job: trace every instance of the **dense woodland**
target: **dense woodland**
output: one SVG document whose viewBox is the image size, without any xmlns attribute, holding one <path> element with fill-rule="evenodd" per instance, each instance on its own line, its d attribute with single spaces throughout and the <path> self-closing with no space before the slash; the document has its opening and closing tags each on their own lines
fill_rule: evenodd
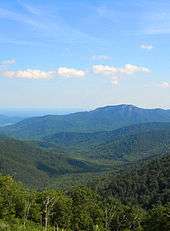
<svg viewBox="0 0 170 231">
<path fill-rule="evenodd" d="M 150 123 L 135 125 L 108 132 L 86 133 L 60 133 L 49 138 L 44 138 L 40 141 L 25 141 L 3 136 L 0 137 L 0 172 L 5 175 L 8 174 L 27 185 L 41 189 L 45 187 L 58 186 L 64 184 L 74 185 L 75 178 L 81 184 L 86 183 L 86 179 L 93 178 L 97 175 L 102 175 L 109 171 L 110 172 L 115 171 L 122 165 L 133 163 L 137 160 L 140 160 L 150 158 L 154 156 L 161 156 L 170 152 L 170 123 Z M 89 177 L 85 177 L 87 173 Z"/>
<path fill-rule="evenodd" d="M 16 124 L 0 128 L 0 231 L 51 231 L 55 230 L 64 231 L 170 231 L 170 167 L 170 111 L 158 109 L 148 110 L 140 109 L 130 105 L 121 105 L 116 107 L 109 107 L 97 109 L 91 112 L 77 113 L 65 116 L 50 116 L 27 119 Z"/>
<path fill-rule="evenodd" d="M 170 175 L 169 168 L 170 160 L 169 156 L 164 156 L 163 158 L 155 159 L 149 161 L 145 161 L 140 165 L 129 166 L 127 170 L 121 170 L 117 174 L 106 176 L 103 180 L 104 183 L 97 186 L 98 187 L 90 186 L 88 187 L 82 186 L 70 188 L 69 190 L 53 190 L 46 189 L 42 191 L 36 191 L 30 190 L 19 183 L 9 176 L 0 176 L 0 230 L 9 230 L 13 231 L 18 230 L 72 230 L 77 231 L 82 230 L 87 231 L 96 230 L 109 231 L 113 230 L 120 231 L 136 230 L 157 231 L 170 229 L 169 217 L 170 213 L 169 199 L 168 199 L 170 188 Z"/>
</svg>

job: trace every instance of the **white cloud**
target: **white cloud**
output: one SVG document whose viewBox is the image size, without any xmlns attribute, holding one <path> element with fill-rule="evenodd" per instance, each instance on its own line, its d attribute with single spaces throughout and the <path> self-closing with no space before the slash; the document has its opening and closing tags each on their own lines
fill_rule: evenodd
<svg viewBox="0 0 170 231">
<path fill-rule="evenodd" d="M 56 70 L 46 71 L 45 71 L 34 69 L 19 70 L 15 71 L 9 70 L 1 71 L 0 74 L 3 77 L 9 78 L 13 78 L 38 79 L 49 79 L 57 77 L 77 78 L 81 78 L 85 76 L 85 72 L 82 70 L 70 68 L 62 67 L 61 67 Z"/>
<path fill-rule="evenodd" d="M 16 63 L 15 59 L 8 59 L 10 60 L 6 60 L 0 61 L 0 66 L 4 66 L 11 65 Z"/>
<path fill-rule="evenodd" d="M 27 69 L 26 70 L 10 71 L 2 71 L 1 74 L 0 72 L 1 76 L 8 78 L 18 78 L 35 79 L 47 79 L 51 78 L 51 74 L 52 73 L 39 70 Z"/>
<path fill-rule="evenodd" d="M 130 64 L 126 64 L 124 67 L 119 69 L 120 73 L 128 74 L 143 73 L 150 73 L 150 70 L 148 68 L 141 66 L 134 65 Z"/>
<path fill-rule="evenodd" d="M 78 69 L 63 67 L 59 67 L 61 68 L 58 68 L 57 72 L 58 76 L 63 77 L 68 77 L 68 78 L 72 77 L 81 78 L 85 76 L 85 71 Z"/>
<path fill-rule="evenodd" d="M 59 67 L 59 68 L 52 70 L 47 71 L 36 69 L 15 70 L 1 70 L 0 73 L 1 77 L 10 78 L 31 79 L 44 79 L 65 78 L 82 78 L 86 76 L 86 71 L 80 69 L 64 67 Z M 150 71 L 147 67 L 138 66 L 130 64 L 127 64 L 123 67 L 119 68 L 119 67 L 103 65 L 94 65 L 93 68 L 93 73 L 97 75 L 104 75 L 109 76 L 110 79 L 113 85 L 117 85 L 118 84 L 121 77 L 132 74 L 139 73 L 149 73 Z M 2 63 L 11 64 L 15 63 L 15 60 L 6 60 L 6 61 Z"/>
<path fill-rule="evenodd" d="M 113 75 L 118 73 L 118 69 L 117 68 L 113 66 L 101 65 L 95 65 L 94 64 L 93 69 L 94 74 L 98 74 L 109 75 Z"/>
<path fill-rule="evenodd" d="M 104 75 L 109 77 L 111 82 L 113 86 L 118 85 L 121 78 L 128 75 L 142 73 L 150 73 L 150 70 L 148 68 L 141 66 L 134 65 L 130 64 L 126 64 L 126 65 L 120 68 L 119 67 L 103 65 L 94 65 L 93 68 L 93 73 L 97 75 Z"/>
<path fill-rule="evenodd" d="M 152 50 L 153 49 L 153 45 L 149 44 L 141 44 L 140 48 L 147 50 Z"/>
<path fill-rule="evenodd" d="M 107 61 L 105 60 L 109 60 L 112 58 L 110 56 L 104 55 L 95 55 L 91 57 L 93 58 L 91 59 L 101 61 L 102 60 Z"/>
<path fill-rule="evenodd" d="M 98 74 L 108 75 L 112 75 L 114 76 L 116 74 L 126 74 L 124 75 L 139 73 L 148 73 L 151 71 L 148 68 L 140 66 L 138 66 L 130 64 L 126 64 L 124 67 L 120 68 L 114 66 L 98 65 L 94 65 L 93 68 L 93 73 Z"/>
<path fill-rule="evenodd" d="M 170 88 L 170 82 L 165 82 L 165 81 L 161 83 L 160 84 L 161 89 L 162 88 L 166 88 L 164 89 L 169 88 Z"/>
</svg>

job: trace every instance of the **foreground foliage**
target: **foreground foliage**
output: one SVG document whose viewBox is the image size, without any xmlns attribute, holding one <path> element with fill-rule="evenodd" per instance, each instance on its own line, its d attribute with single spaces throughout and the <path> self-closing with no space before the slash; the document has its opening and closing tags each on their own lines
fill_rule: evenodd
<svg viewBox="0 0 170 231">
<path fill-rule="evenodd" d="M 149 209 L 156 204 L 167 204 L 170 200 L 170 155 L 166 155 L 162 157 L 158 157 L 133 164 L 124 166 L 124 168 L 107 176 L 102 178 L 102 185 L 100 180 L 95 184 L 95 188 L 103 194 L 103 196 L 113 196 L 125 203 L 131 202 L 133 204 L 138 204 L 145 209 Z"/>
<path fill-rule="evenodd" d="M 156 204 L 148 210 L 141 208 L 138 204 L 122 203 L 122 201 L 110 196 L 104 197 L 91 189 L 86 187 L 80 187 L 74 188 L 69 191 L 65 192 L 57 190 L 45 190 L 40 192 L 36 191 L 30 191 L 21 184 L 16 182 L 11 176 L 0 176 L 0 230 L 9 231 L 19 231 L 23 230 L 30 231 L 39 231 L 43 230 L 48 231 L 56 230 L 61 231 L 91 231 L 95 230 L 106 231 L 127 231 L 131 230 L 142 231 L 152 231 L 169 230 L 170 226 L 169 221 L 170 207 L 168 203 Z"/>
</svg>

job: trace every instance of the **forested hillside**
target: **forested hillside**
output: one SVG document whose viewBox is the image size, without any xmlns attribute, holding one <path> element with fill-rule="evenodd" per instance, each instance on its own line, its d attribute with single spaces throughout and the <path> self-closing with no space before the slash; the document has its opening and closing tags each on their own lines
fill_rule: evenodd
<svg viewBox="0 0 170 231">
<path fill-rule="evenodd" d="M 41 146 L 49 148 L 62 147 L 70 151 L 76 155 L 76 153 L 85 157 L 96 159 L 122 160 L 126 161 L 127 160 L 141 159 L 149 156 L 156 155 L 166 154 L 170 149 L 170 123 L 147 123 L 143 124 L 134 125 L 115 130 L 108 132 L 84 133 L 58 133 L 52 136 L 44 137 L 40 143 L 40 147 Z"/>
<path fill-rule="evenodd" d="M 43 187 L 49 185 L 59 185 L 57 181 L 61 182 L 61 178 L 65 183 L 67 178 L 69 181 L 69 186 L 73 179 L 77 179 L 78 182 L 87 182 L 86 176 L 80 174 L 85 173 L 91 178 L 97 174 L 102 174 L 107 171 L 111 171 L 112 169 L 116 169 L 119 165 L 138 160 L 146 159 L 155 156 L 160 156 L 165 155 L 170 152 L 170 123 L 147 123 L 145 124 L 134 125 L 108 132 L 84 133 L 61 133 L 51 136 L 43 138 L 42 141 L 35 142 L 29 141 L 21 141 L 11 138 L 0 136 L 0 172 L 4 174 L 10 174 L 30 186 Z"/>
<path fill-rule="evenodd" d="M 48 185 L 49 178 L 51 178 L 70 173 L 90 172 L 94 172 L 101 171 L 104 167 L 104 166 L 96 164 L 86 161 L 79 159 L 68 157 L 66 155 L 63 151 L 59 149 L 54 151 L 46 151 L 28 142 L 19 141 L 14 139 L 4 137 L 0 137 L 0 172 L 3 174 L 7 174 L 11 175 L 30 186 L 39 187 L 44 187 Z"/>
<path fill-rule="evenodd" d="M 76 156 L 80 158 L 86 158 L 87 160 L 91 160 L 101 162 L 106 162 L 110 161 L 110 163 L 114 161 L 125 162 L 134 161 L 150 157 L 159 155 L 163 155 L 170 152 L 170 123 L 148 123 L 142 124 L 134 125 L 127 127 L 108 132 L 84 133 L 58 133 L 52 136 L 45 137 L 39 144 L 42 147 L 54 149 L 60 147 L 64 148 L 67 152 L 68 156 L 70 154 Z"/>
<path fill-rule="evenodd" d="M 114 160 L 129 161 L 134 161 L 138 159 L 142 159 L 158 155 L 162 155 L 166 154 L 170 152 L 170 124 L 143 124 L 133 127 L 134 126 L 129 127 L 125 132 L 125 129 L 119 131 L 121 135 L 116 136 L 111 140 L 103 143 L 92 147 L 90 153 L 90 158 L 97 158 Z"/>
<path fill-rule="evenodd" d="M 144 162 L 121 171 L 104 179 L 100 179 L 99 188 L 96 181 L 92 187 L 76 187 L 66 191 L 53 190 L 35 191 L 30 191 L 22 185 L 14 181 L 11 177 L 5 176 L 0 176 L 0 229 L 8 231 L 18 231 L 22 230 L 31 231 L 50 231 L 54 230 L 63 231 L 115 231 L 113 230 L 122 231 L 168 231 L 170 227 L 169 219 L 170 207 L 168 203 L 168 196 L 170 188 L 169 180 L 170 174 L 168 169 L 170 160 L 169 156 Z M 100 186 L 103 181 L 103 187 Z"/>
<path fill-rule="evenodd" d="M 165 204 L 170 202 L 170 156 L 169 154 L 162 157 L 158 157 L 135 163 L 131 164 L 125 165 L 117 171 L 103 178 L 99 180 L 98 184 L 95 184 L 95 188 L 102 193 L 103 196 L 113 196 L 125 203 L 140 204 L 143 208 L 147 209 L 152 207 L 156 204 Z"/>
<path fill-rule="evenodd" d="M 115 139 L 119 139 L 124 136 L 127 135 L 132 135 L 140 133 L 149 132 L 158 133 L 163 131 L 167 131 L 167 133 L 169 132 L 170 128 L 170 123 L 164 122 L 155 122 L 151 123 L 144 123 L 128 126 L 110 131 L 85 133 L 81 132 L 82 133 L 76 132 L 64 132 L 56 133 L 52 135 L 43 137 L 41 141 L 58 146 L 69 147 L 69 148 L 77 146 L 87 146 L 96 144 L 100 144 L 102 143 L 111 141 Z"/>
<path fill-rule="evenodd" d="M 45 136 L 52 135 L 59 132 L 86 132 L 107 131 L 111 131 L 123 127 L 135 124 L 153 122 L 170 122 L 170 110 L 156 109 L 144 109 L 140 108 L 130 105 L 119 105 L 117 106 L 110 106 L 102 108 L 87 112 L 83 112 L 75 113 L 67 115 L 52 115 L 41 117 L 28 118 L 20 122 L 15 125 L 8 126 L 0 130 L 0 132 L 17 137 L 27 139 L 39 139 Z"/>
<path fill-rule="evenodd" d="M 127 105 L 120 106 L 102 108 L 89 112 L 77 113 L 64 116 L 50 116 L 28 119 L 11 126 L 1 128 L 0 145 L 0 173 L 7 176 L 0 176 L 0 230 L 13 231 L 51 231 L 55 230 L 62 231 L 158 231 L 170 231 L 168 219 L 170 195 L 170 129 L 169 110 L 146 110 Z M 23 182 L 29 189 L 17 182 L 15 180 Z"/>
<path fill-rule="evenodd" d="M 166 122 L 161 122 L 139 123 L 121 128 L 103 131 L 98 131 L 98 126 L 94 132 L 74 131 L 54 132 L 54 130 L 48 130 L 47 134 L 42 132 L 48 127 L 46 123 L 40 130 L 34 129 L 31 121 L 30 126 L 31 130 L 21 123 L 29 122 L 27 120 L 11 127 L 15 133 L 5 133 L 12 136 L 16 135 L 21 138 L 29 138 L 29 140 L 19 140 L 2 135 L 0 137 L 0 171 L 2 175 L 11 175 L 9 176 L 0 176 L 0 230 L 13 231 L 51 231 L 55 230 L 62 231 L 154 231 L 169 231 L 170 227 L 168 214 L 170 213 L 169 199 L 170 191 L 170 123 Z M 14 180 L 19 180 L 29 187 L 29 189 L 17 182 Z M 103 111 L 112 110 L 110 109 L 97 109 Z M 23 131 L 27 132 L 28 136 L 23 135 Z M 37 188 L 39 191 L 32 191 L 33 189 Z M 19 124 L 19 130 L 15 130 Z M 129 113 L 129 106 L 126 112 Z M 131 110 L 138 110 L 131 107 Z M 30 138 L 37 138 L 32 141 Z"/>
</svg>

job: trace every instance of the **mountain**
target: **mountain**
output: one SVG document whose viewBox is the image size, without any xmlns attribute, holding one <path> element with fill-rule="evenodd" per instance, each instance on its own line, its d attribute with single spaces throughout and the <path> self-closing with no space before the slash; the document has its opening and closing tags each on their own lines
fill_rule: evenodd
<svg viewBox="0 0 170 231">
<path fill-rule="evenodd" d="M 170 122 L 170 110 L 156 109 L 144 109 L 136 107 L 132 105 L 119 105 L 115 106 L 109 106 L 86 112 L 73 113 L 68 115 L 49 115 L 41 117 L 28 118 L 14 125 L 9 126 L 0 129 L 0 132 L 9 135 L 25 139 L 40 139 L 45 136 L 52 135 L 59 132 L 89 132 L 106 131 L 110 131 L 127 126 L 135 124 L 153 122 Z"/>
<path fill-rule="evenodd" d="M 149 123 L 133 125 L 108 132 L 84 133 L 58 133 L 54 135 L 46 137 L 38 144 L 43 147 L 49 148 L 54 148 L 59 146 L 64 148 L 75 154 L 81 155 L 85 158 L 95 159 L 99 160 L 102 159 L 127 161 L 136 159 L 140 159 L 148 157 L 148 156 L 165 154 L 170 151 L 170 123 L 156 123 Z"/>
<path fill-rule="evenodd" d="M 91 150 L 89 152 L 89 158 L 100 159 L 118 160 L 125 161 L 132 161 L 140 159 L 144 159 L 150 157 L 170 153 L 170 123 L 147 123 L 145 124 L 134 125 L 129 127 L 120 129 L 113 131 L 112 136 L 106 141 L 100 144 L 91 146 Z"/>
<path fill-rule="evenodd" d="M 61 133 L 45 137 L 40 141 L 23 141 L 1 136 L 0 139 L 0 172 L 3 174 L 9 174 L 14 176 L 28 185 L 39 187 L 43 187 L 51 182 L 53 185 L 57 185 L 56 181 L 60 178 L 71 176 L 75 177 L 78 174 L 85 174 L 90 173 L 92 175 L 117 168 L 121 164 L 133 162 L 139 160 L 165 155 L 170 152 L 170 123 L 165 123 L 150 123 L 133 125 L 111 131 L 90 133 Z M 84 179 L 90 175 L 83 175 Z"/>
<path fill-rule="evenodd" d="M 154 156 L 161 156 L 170 152 L 170 123 L 147 123 L 145 124 L 138 124 L 108 132 L 86 133 L 60 133 L 50 137 L 44 138 L 41 142 L 23 141 L 17 140 L 13 138 L 0 137 L 0 173 L 15 176 L 15 178 L 31 186 L 35 186 L 40 188 L 49 184 L 53 185 L 57 185 L 57 179 L 70 179 L 69 181 L 79 175 L 83 174 L 81 173 L 88 174 L 83 176 L 84 180 L 89 176 L 91 177 L 95 174 L 114 169 L 117 169 L 120 164 L 133 162 L 139 160 L 150 158 Z"/>
<path fill-rule="evenodd" d="M 14 124 L 22 120 L 23 120 L 23 118 L 10 116 L 2 115 L 0 115 L 0 126 L 5 126 L 9 125 Z"/>
<path fill-rule="evenodd" d="M 164 131 L 170 132 L 170 123 L 162 122 L 155 122 L 151 123 L 145 123 L 137 124 L 110 131 L 98 132 L 85 133 L 81 132 L 62 132 L 56 133 L 52 135 L 43 137 L 40 142 L 45 145 L 61 146 L 66 148 L 68 147 L 69 149 L 73 147 L 81 147 L 85 146 L 87 149 L 87 146 L 92 146 L 106 142 L 112 141 L 115 139 L 119 139 L 126 135 L 131 135 L 145 132 L 152 131 L 158 134 L 159 132 Z"/>
<path fill-rule="evenodd" d="M 48 184 L 49 179 L 54 178 L 60 176 L 64 174 L 101 171 L 103 168 L 103 166 L 82 160 L 77 158 L 67 157 L 64 152 L 60 149 L 53 151 L 46 151 L 38 147 L 30 142 L 21 141 L 14 139 L 0 136 L 0 173 L 6 175 L 12 175 L 17 179 L 29 185 L 39 187 L 43 187 Z"/>
</svg>

